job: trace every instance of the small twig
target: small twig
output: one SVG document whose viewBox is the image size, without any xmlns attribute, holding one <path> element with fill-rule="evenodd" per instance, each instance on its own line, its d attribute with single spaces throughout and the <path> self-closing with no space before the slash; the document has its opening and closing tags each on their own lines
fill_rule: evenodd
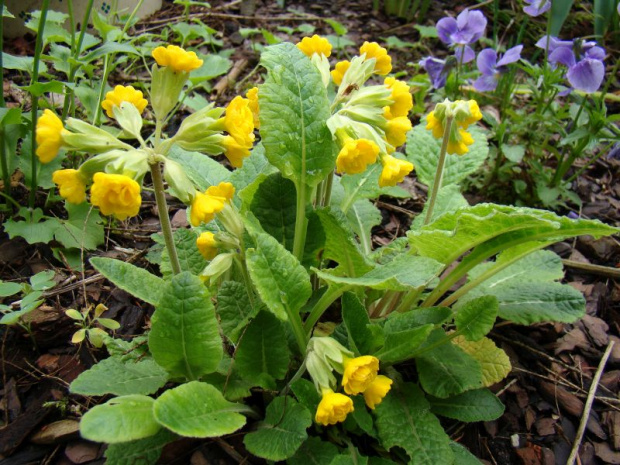
<svg viewBox="0 0 620 465">
<path fill-rule="evenodd" d="M 610 267 L 579 262 L 574 260 L 563 259 L 562 262 L 564 266 L 578 270 L 583 271 L 589 272 L 589 273 L 612 278 L 620 278 L 620 269 Z"/>
<path fill-rule="evenodd" d="M 215 91 L 217 97 L 221 96 L 227 88 L 229 86 L 236 81 L 239 76 L 243 70 L 247 67 L 248 63 L 248 59 L 241 59 L 234 64 L 230 72 L 216 83 L 213 88 L 213 91 Z"/>
<path fill-rule="evenodd" d="M 584 408 L 583 414 L 577 432 L 571 453 L 566 463 L 568 465 L 573 465 L 577 456 L 580 445 L 585 431 L 588 418 L 589 418 L 596 391 L 605 366 L 610 355 L 615 342 L 615 341 L 611 339 L 602 357 L 592 382 Z"/>
</svg>

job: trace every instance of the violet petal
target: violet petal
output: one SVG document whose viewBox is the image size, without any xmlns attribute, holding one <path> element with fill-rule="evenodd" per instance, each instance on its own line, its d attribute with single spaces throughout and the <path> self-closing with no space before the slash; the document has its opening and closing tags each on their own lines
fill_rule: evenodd
<svg viewBox="0 0 620 465">
<path fill-rule="evenodd" d="M 497 86 L 497 82 L 496 75 L 494 74 L 492 75 L 485 75 L 481 76 L 473 82 L 474 88 L 480 92 L 491 91 L 495 90 Z"/>
<path fill-rule="evenodd" d="M 595 59 L 585 58 L 573 66 L 568 69 L 567 78 L 570 84 L 576 89 L 589 93 L 597 91 L 602 83 L 604 78 L 605 70 L 604 64 L 600 61 Z"/>
<path fill-rule="evenodd" d="M 550 63 L 560 63 L 570 68 L 576 64 L 574 53 L 572 48 L 564 47 L 557 47 L 554 51 L 550 53 L 548 58 Z"/>
<path fill-rule="evenodd" d="M 487 75 L 494 75 L 496 70 L 497 60 L 497 53 L 492 48 L 488 48 L 483 50 L 478 54 L 477 59 L 477 65 L 478 69 L 482 74 Z"/>
<path fill-rule="evenodd" d="M 603 61 L 605 57 L 605 51 L 602 47 L 596 46 L 595 46 L 584 52 L 586 58 L 596 59 L 600 61 Z"/>
<path fill-rule="evenodd" d="M 444 68 L 445 68 L 446 61 L 438 59 L 431 57 L 426 57 L 418 63 L 424 67 L 430 78 L 433 88 L 438 89 L 445 86 L 447 75 Z"/>
<path fill-rule="evenodd" d="M 512 63 L 517 62 L 521 57 L 521 52 L 523 48 L 523 45 L 518 45 L 507 50 L 497 63 L 497 67 L 505 66 Z"/>
<path fill-rule="evenodd" d="M 436 25 L 437 32 L 440 39 L 443 43 L 448 45 L 452 45 L 453 43 L 451 36 L 458 31 L 457 21 L 453 18 L 449 17 L 446 17 L 439 20 Z"/>
<path fill-rule="evenodd" d="M 467 45 L 464 46 L 456 47 L 455 52 L 455 56 L 458 62 L 463 64 L 471 62 L 475 57 L 475 53 L 472 48 Z"/>
<path fill-rule="evenodd" d="M 532 17 L 536 17 L 548 11 L 551 7 L 551 1 L 547 0 L 525 0 L 529 5 L 523 8 L 524 12 L 528 14 L 528 15 Z"/>
</svg>

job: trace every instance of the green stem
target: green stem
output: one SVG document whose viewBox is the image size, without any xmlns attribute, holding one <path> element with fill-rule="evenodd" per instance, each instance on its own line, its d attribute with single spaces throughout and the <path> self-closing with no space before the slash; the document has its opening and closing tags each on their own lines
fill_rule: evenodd
<svg viewBox="0 0 620 465">
<path fill-rule="evenodd" d="M 302 260 L 304 249 L 307 230 L 307 219 L 305 215 L 306 205 L 307 189 L 305 185 L 301 184 L 297 186 L 296 216 L 293 249 L 293 253 L 301 263 Z"/>
<path fill-rule="evenodd" d="M 397 313 L 402 313 L 408 311 L 409 307 L 417 300 L 423 291 L 422 286 L 421 288 L 409 291 L 401 301 L 396 310 Z"/>
<path fill-rule="evenodd" d="M 254 301 L 253 288 L 251 280 L 249 276 L 245 262 L 244 246 L 241 244 L 241 256 L 237 255 L 234 256 L 234 260 L 237 265 L 238 266 L 245 284 L 246 290 L 248 297 L 251 306 L 254 307 Z"/>
<path fill-rule="evenodd" d="M 332 170 L 325 181 L 326 183 L 324 193 L 322 201 L 321 206 L 329 206 L 331 199 L 332 189 L 333 185 L 334 173 Z"/>
<path fill-rule="evenodd" d="M 0 0 L 0 52 L 3 50 L 3 20 L 4 0 Z M 0 53 L 0 78 L 0 82 L 4 82 L 3 75 L 3 64 L 2 53 Z M 5 107 L 5 101 L 3 92 L 0 92 L 0 107 Z"/>
<path fill-rule="evenodd" d="M 4 132 L 4 127 L 0 126 L 0 158 L 2 173 L 2 177 L 4 185 L 4 191 L 7 195 L 7 198 L 11 196 L 10 174 L 8 170 L 8 161 L 6 155 L 6 140 Z"/>
<path fill-rule="evenodd" d="M 170 260 L 173 274 L 180 274 L 181 268 L 173 236 L 173 233 L 170 221 L 162 176 L 161 166 L 160 162 L 150 163 L 151 174 L 155 193 L 157 208 L 166 247 Z"/>
<path fill-rule="evenodd" d="M 29 208 L 34 208 L 38 183 L 37 180 L 37 166 L 38 168 L 36 153 L 36 128 L 38 109 L 38 98 L 31 94 L 31 145 L 31 188 L 29 198 Z M 37 34 L 35 49 L 33 71 L 31 78 L 31 85 L 34 85 L 38 80 L 40 58 L 43 48 L 43 36 L 50 0 L 43 0 Z"/>
<path fill-rule="evenodd" d="M 552 188 L 558 185 L 572 165 L 577 156 L 579 155 L 588 143 L 588 138 L 584 138 L 580 144 L 572 150 L 570 155 L 567 157 L 564 156 L 564 151 L 561 152 L 561 157 L 553 179 L 551 184 Z M 574 132 L 578 130 L 578 122 L 585 105 L 587 98 L 584 97 L 580 105 L 574 121 L 575 123 Z"/>
<path fill-rule="evenodd" d="M 294 334 L 297 343 L 300 350 L 300 354 L 304 357 L 306 353 L 309 338 L 305 330 L 299 312 L 293 312 L 286 306 L 287 313 L 290 326 Z"/>
<path fill-rule="evenodd" d="M 584 172 L 592 166 L 597 160 L 601 158 L 607 154 L 609 149 L 615 144 L 611 142 L 607 147 L 599 152 L 599 154 L 594 157 L 572 175 L 566 182 L 571 183 L 576 179 Z"/>
<path fill-rule="evenodd" d="M 114 54 L 105 55 L 104 62 L 103 74 L 102 76 L 97 103 L 95 110 L 95 114 L 93 120 L 93 125 L 97 126 L 100 124 L 101 114 L 101 105 L 104 99 L 105 89 L 106 91 L 106 85 L 110 70 L 110 63 Z"/>
<path fill-rule="evenodd" d="M 353 286 L 347 285 L 343 286 L 330 286 L 327 290 L 315 304 L 311 310 L 304 324 L 304 329 L 306 334 L 310 335 L 311 331 L 322 315 L 332 303 L 338 299 L 343 293 L 349 290 Z"/>
<path fill-rule="evenodd" d="M 441 185 L 447 152 L 447 148 L 450 136 L 451 128 L 453 120 L 453 116 L 446 116 L 446 125 L 444 131 L 444 135 L 440 151 L 438 163 L 432 190 L 429 200 L 427 213 L 425 218 L 424 225 L 429 224 L 432 218 L 432 215 L 439 190 Z"/>
</svg>

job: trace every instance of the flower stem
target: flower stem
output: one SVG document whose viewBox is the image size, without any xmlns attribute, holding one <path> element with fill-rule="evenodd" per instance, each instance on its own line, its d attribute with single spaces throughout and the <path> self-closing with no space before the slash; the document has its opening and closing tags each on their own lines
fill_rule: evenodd
<svg viewBox="0 0 620 465">
<path fill-rule="evenodd" d="M 335 285 L 331 285 L 325 292 L 316 303 L 310 312 L 304 324 L 305 333 L 309 335 L 316 323 L 331 304 L 345 292 L 349 290 L 352 286 L 348 285 L 341 286 Z"/>
<path fill-rule="evenodd" d="M 444 135 L 440 151 L 437 169 L 430 198 L 429 199 L 428 208 L 424 223 L 425 226 L 430 223 L 439 190 L 441 185 L 447 152 L 447 148 L 450 136 L 451 128 L 453 120 L 453 116 L 446 116 L 446 125 L 444 131 Z"/>
<path fill-rule="evenodd" d="M 151 174 L 153 182 L 158 212 L 166 247 L 170 260 L 173 274 L 178 274 L 181 272 L 181 268 L 176 248 L 174 241 L 172 229 L 169 217 L 162 176 L 161 166 L 160 162 L 150 163 Z"/>
</svg>

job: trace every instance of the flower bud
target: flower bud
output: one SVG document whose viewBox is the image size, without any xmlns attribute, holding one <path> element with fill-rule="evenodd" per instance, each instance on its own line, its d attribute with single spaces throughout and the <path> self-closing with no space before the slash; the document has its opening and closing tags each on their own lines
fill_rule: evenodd
<svg viewBox="0 0 620 465">
<path fill-rule="evenodd" d="M 159 68 L 155 63 L 152 69 L 151 96 L 151 104 L 156 117 L 159 121 L 163 121 L 178 102 L 180 94 L 187 80 L 188 76 L 188 72 L 176 72 L 169 66 Z"/>
<path fill-rule="evenodd" d="M 168 184 L 170 193 L 173 196 L 177 198 L 186 204 L 190 204 L 196 190 L 195 187 L 185 172 L 184 168 L 177 162 L 166 157 L 164 164 L 164 178 Z"/>
<path fill-rule="evenodd" d="M 97 127 L 90 124 L 74 118 L 68 118 L 66 122 L 66 127 L 72 131 L 67 131 L 63 132 L 63 140 L 67 149 L 97 154 L 107 152 L 114 149 L 118 149 L 133 150 L 133 147 L 121 141 L 117 138 L 103 129 Z"/>
<path fill-rule="evenodd" d="M 213 281 L 229 270 L 232 265 L 235 253 L 224 253 L 216 256 L 211 261 L 208 266 L 204 269 L 200 275 L 200 278 L 204 280 Z"/>
<path fill-rule="evenodd" d="M 116 120 L 125 133 L 136 139 L 141 139 L 141 131 L 143 123 L 143 120 L 139 111 L 132 103 L 123 101 L 119 106 L 113 105 L 112 111 Z"/>
</svg>

